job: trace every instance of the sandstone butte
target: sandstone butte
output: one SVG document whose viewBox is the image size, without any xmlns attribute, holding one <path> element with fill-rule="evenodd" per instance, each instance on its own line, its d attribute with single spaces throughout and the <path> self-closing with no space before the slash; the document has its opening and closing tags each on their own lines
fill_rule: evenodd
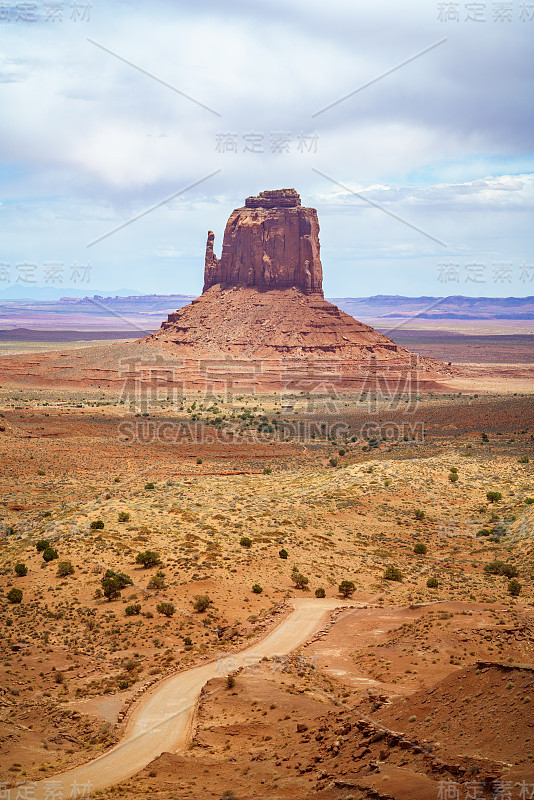
<svg viewBox="0 0 534 800">
<path fill-rule="evenodd" d="M 346 387 L 359 384 L 372 374 L 417 373 L 421 388 L 437 387 L 441 377 L 452 375 L 451 368 L 430 359 L 417 357 L 368 325 L 358 321 L 323 298 L 318 218 L 316 209 L 303 207 L 295 188 L 260 192 L 259 196 L 246 198 L 244 207 L 233 210 L 226 225 L 220 259 L 214 253 L 214 232 L 208 231 L 206 250 L 203 294 L 188 305 L 170 314 L 159 330 L 142 341 L 186 361 L 199 360 L 261 364 L 264 375 L 293 370 L 300 374 L 333 371 Z"/>
</svg>

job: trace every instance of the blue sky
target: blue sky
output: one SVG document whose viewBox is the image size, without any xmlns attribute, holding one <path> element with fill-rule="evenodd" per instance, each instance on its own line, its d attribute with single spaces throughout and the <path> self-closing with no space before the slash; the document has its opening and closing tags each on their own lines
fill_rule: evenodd
<svg viewBox="0 0 534 800">
<path fill-rule="evenodd" d="M 362 296 L 374 294 L 520 296 L 534 294 L 532 223 L 534 180 L 532 173 L 534 2 L 441 3 L 430 0 L 332 0 L 327 4 L 313 0 L 242 0 L 150 3 L 106 1 L 54 3 L 35 0 L 35 21 L 24 20 L 13 3 L 10 19 L 0 19 L 0 183 L 0 291 L 24 276 L 44 286 L 49 264 L 63 265 L 54 278 L 65 295 L 75 285 L 73 265 L 89 265 L 87 291 L 126 288 L 148 293 L 200 293 L 207 229 L 214 229 L 219 254 L 225 221 L 247 196 L 268 188 L 296 187 L 304 204 L 318 208 L 326 296 Z"/>
</svg>

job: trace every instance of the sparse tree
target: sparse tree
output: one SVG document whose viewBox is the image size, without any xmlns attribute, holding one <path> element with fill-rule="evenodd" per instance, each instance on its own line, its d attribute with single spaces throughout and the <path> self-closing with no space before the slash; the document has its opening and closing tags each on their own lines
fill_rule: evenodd
<svg viewBox="0 0 534 800">
<path fill-rule="evenodd" d="M 161 564 L 160 556 L 157 552 L 150 550 L 146 550 L 137 554 L 136 559 L 136 563 L 141 565 L 145 568 L 150 568 Z"/>
<path fill-rule="evenodd" d="M 13 604 L 17 604 L 22 602 L 23 596 L 22 590 L 13 587 L 7 594 L 7 600 Z"/>
<path fill-rule="evenodd" d="M 339 593 L 345 598 L 350 597 L 354 592 L 356 587 L 353 581 L 347 580 L 343 580 L 340 584 L 338 588 Z"/>
<path fill-rule="evenodd" d="M 208 595 L 195 595 L 193 602 L 193 606 L 195 610 L 199 613 L 203 613 L 210 606 L 212 602 Z"/>
</svg>

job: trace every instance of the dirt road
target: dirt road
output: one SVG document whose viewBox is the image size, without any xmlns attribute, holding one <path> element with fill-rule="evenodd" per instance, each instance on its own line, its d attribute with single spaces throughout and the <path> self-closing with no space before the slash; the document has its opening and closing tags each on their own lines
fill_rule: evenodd
<svg viewBox="0 0 534 800">
<path fill-rule="evenodd" d="M 165 680 L 141 699 L 128 724 L 125 737 L 119 744 L 98 758 L 71 771 L 29 785 L 31 800 L 49 800 L 52 784 L 58 798 L 62 786 L 62 796 L 65 800 L 79 796 L 89 797 L 91 792 L 116 784 L 135 774 L 163 752 L 172 752 L 184 746 L 188 740 L 196 703 L 202 688 L 207 681 L 217 676 L 222 676 L 242 666 L 255 664 L 263 658 L 287 654 L 302 644 L 320 627 L 329 611 L 343 604 L 338 600 L 299 599 L 293 601 L 294 611 L 264 639 L 245 651 L 180 673 Z"/>
</svg>

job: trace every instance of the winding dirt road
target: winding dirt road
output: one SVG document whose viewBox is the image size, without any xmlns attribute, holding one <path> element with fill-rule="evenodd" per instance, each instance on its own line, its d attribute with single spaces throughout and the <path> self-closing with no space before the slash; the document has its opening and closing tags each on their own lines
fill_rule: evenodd
<svg viewBox="0 0 534 800">
<path fill-rule="evenodd" d="M 124 739 L 117 745 L 96 759 L 72 770 L 26 786 L 32 800 L 49 800 L 52 784 L 55 791 L 54 797 L 71 798 L 78 796 L 89 797 L 91 792 L 119 783 L 138 772 L 163 752 L 173 752 L 185 746 L 189 737 L 196 703 L 205 683 L 213 678 L 222 676 L 242 666 L 255 664 L 263 658 L 284 655 L 301 645 L 320 628 L 328 612 L 341 605 L 339 600 L 300 599 L 292 601 L 295 610 L 261 641 L 246 650 L 218 660 L 191 669 L 166 679 L 141 699 L 130 718 Z"/>
</svg>

